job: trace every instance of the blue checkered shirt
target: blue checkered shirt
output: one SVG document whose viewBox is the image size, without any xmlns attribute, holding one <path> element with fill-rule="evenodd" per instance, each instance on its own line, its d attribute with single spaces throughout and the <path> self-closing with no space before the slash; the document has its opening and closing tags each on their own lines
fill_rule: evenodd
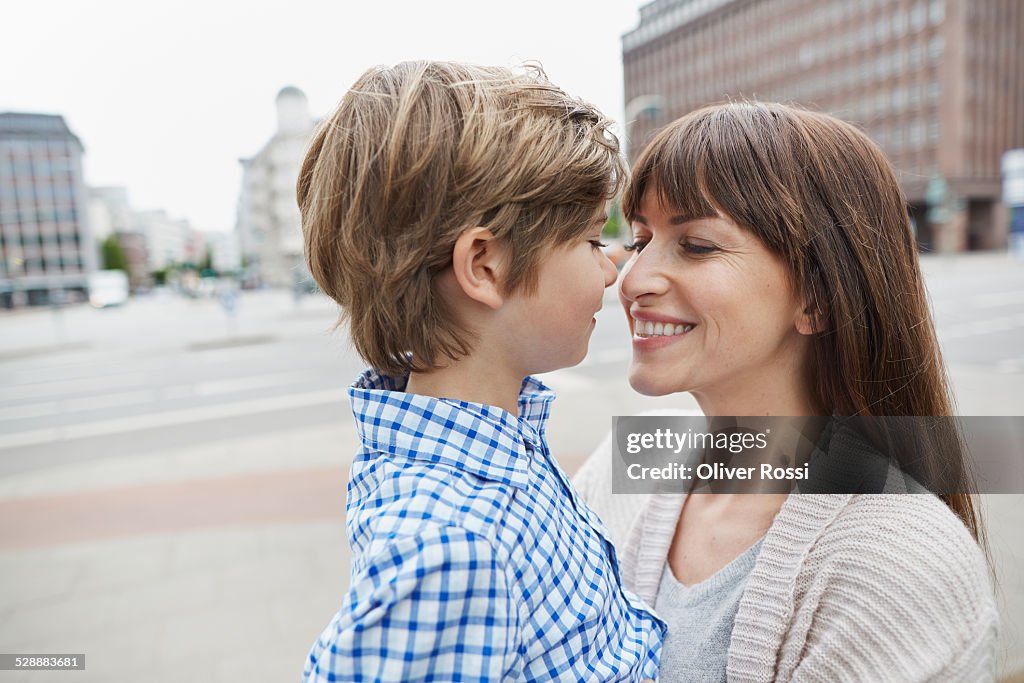
<svg viewBox="0 0 1024 683">
<path fill-rule="evenodd" d="M 602 522 L 580 499 L 550 454 L 543 435 L 554 393 L 532 377 L 524 382 L 519 399 L 519 417 L 492 406 L 404 393 L 405 379 L 386 378 L 370 370 L 349 389 L 361 441 L 348 486 L 347 527 L 352 554 L 351 584 L 340 609 L 310 650 L 304 673 L 306 681 L 632 681 L 656 677 L 665 625 L 639 599 L 621 586 L 617 557 Z"/>
</svg>

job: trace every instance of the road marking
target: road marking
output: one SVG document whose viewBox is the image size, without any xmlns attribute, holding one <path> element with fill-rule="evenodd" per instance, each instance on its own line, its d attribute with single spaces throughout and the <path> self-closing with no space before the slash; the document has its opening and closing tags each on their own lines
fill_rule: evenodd
<svg viewBox="0 0 1024 683">
<path fill-rule="evenodd" d="M 155 402 L 159 399 L 170 400 L 200 396 L 207 397 L 278 386 L 285 386 L 318 379 L 322 376 L 313 373 L 292 371 L 232 379 L 219 380 L 186 385 L 174 385 L 157 389 L 147 388 L 108 394 L 97 394 L 95 389 L 102 389 L 106 378 L 96 377 L 98 386 L 91 386 L 84 380 L 77 380 L 74 386 L 78 393 L 89 392 L 86 396 L 66 398 L 60 397 L 45 401 L 0 408 L 0 421 L 8 421 L 141 404 Z M 133 377 L 141 382 L 145 379 L 141 374 Z M 60 383 L 66 387 L 69 383 Z"/>
<path fill-rule="evenodd" d="M 58 403 L 63 403 L 64 413 L 82 412 L 86 411 L 113 408 L 150 403 L 154 402 L 156 398 L 156 391 L 152 389 L 143 389 L 132 391 L 64 399 Z"/>
<path fill-rule="evenodd" d="M 0 435 L 0 450 L 90 437 L 141 431 L 158 427 L 173 426 L 260 413 L 265 413 L 296 408 L 345 401 L 345 389 L 332 389 L 306 393 L 269 397 L 260 399 L 126 417 L 96 422 L 90 422 Z"/>
<path fill-rule="evenodd" d="M 50 416 L 59 414 L 59 404 L 55 401 L 41 402 L 15 406 L 0 409 L 0 421 L 4 421 L 19 420 Z"/>
<path fill-rule="evenodd" d="M 128 372 L 120 374 L 105 375 L 19 384 L 15 381 L 11 385 L 5 386 L 0 394 L 0 400 L 22 400 L 35 398 L 54 399 L 60 398 L 62 394 L 93 392 L 99 389 L 136 387 L 147 383 L 147 375 L 142 372 Z M 30 378 L 31 372 L 19 373 Z"/>
<path fill-rule="evenodd" d="M 246 377 L 204 382 L 197 384 L 195 388 L 195 394 L 201 396 L 210 396 L 245 391 L 253 389 L 293 384 L 322 377 L 321 375 L 307 372 L 299 372 L 291 371 Z"/>
</svg>

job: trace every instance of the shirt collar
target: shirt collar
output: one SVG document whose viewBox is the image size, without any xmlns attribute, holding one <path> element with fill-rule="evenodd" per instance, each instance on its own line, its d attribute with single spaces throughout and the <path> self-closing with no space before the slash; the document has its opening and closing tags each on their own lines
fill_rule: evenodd
<svg viewBox="0 0 1024 683">
<path fill-rule="evenodd" d="M 368 449 L 393 453 L 420 460 L 445 463 L 487 479 L 526 488 L 529 479 L 527 445 L 534 450 L 540 450 L 554 392 L 536 378 L 528 377 L 523 382 L 518 400 L 519 417 L 495 406 L 403 392 L 408 378 L 387 376 L 369 368 L 348 389 L 358 432 L 363 443 Z"/>
</svg>

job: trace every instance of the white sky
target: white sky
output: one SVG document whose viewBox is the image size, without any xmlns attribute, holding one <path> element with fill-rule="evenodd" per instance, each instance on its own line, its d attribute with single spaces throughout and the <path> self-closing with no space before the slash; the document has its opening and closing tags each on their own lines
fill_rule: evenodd
<svg viewBox="0 0 1024 683">
<path fill-rule="evenodd" d="M 237 159 L 256 153 L 276 128 L 275 96 L 281 87 L 294 84 L 307 94 L 314 117 L 327 114 L 359 74 L 371 65 L 426 57 L 508 65 L 540 60 L 551 79 L 571 94 L 592 102 L 618 121 L 622 115 L 621 34 L 637 26 L 642 0 L 516 0 L 512 2 L 453 0 L 279 0 L 263 1 L 179 0 L 175 2 L 36 0 L 7 3 L 0 24 L 0 111 L 61 113 L 85 147 L 84 165 L 87 185 L 125 185 L 135 209 L 166 209 L 173 217 L 185 217 L 199 230 L 232 230 L 241 174 Z"/>
</svg>

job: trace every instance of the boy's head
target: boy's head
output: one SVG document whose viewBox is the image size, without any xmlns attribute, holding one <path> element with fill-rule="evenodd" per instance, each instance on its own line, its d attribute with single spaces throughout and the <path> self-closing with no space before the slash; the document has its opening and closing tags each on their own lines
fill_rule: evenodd
<svg viewBox="0 0 1024 683">
<path fill-rule="evenodd" d="M 470 353 L 472 339 L 439 290 L 437 276 L 451 266 L 455 242 L 465 230 L 483 226 L 508 252 L 501 287 L 506 294 L 533 292 L 541 260 L 553 249 L 592 229 L 595 213 L 616 190 L 624 175 L 617 142 L 608 129 L 610 122 L 592 106 L 570 97 L 549 82 L 539 68 L 514 70 L 444 62 L 405 62 L 395 66 L 372 68 L 360 77 L 331 116 L 318 128 L 302 167 L 297 188 L 308 266 L 321 289 L 339 303 L 357 350 L 368 363 L 389 374 L 428 370 Z"/>
</svg>

